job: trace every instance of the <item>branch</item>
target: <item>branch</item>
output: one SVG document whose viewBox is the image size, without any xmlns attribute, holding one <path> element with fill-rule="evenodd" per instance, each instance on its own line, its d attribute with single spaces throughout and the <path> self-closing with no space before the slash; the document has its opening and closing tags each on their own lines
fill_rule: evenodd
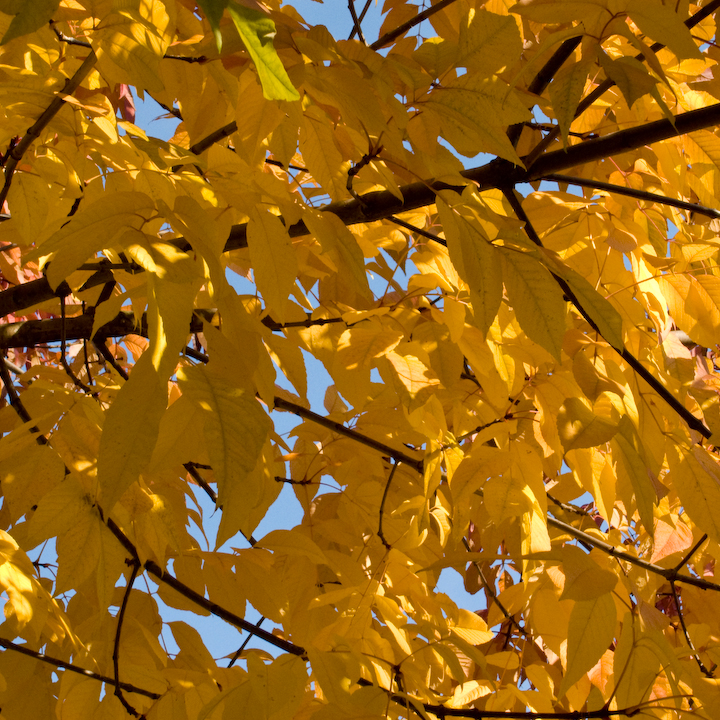
<svg viewBox="0 0 720 720">
<path fill-rule="evenodd" d="M 397 462 L 402 462 L 421 473 L 423 469 L 423 460 L 414 458 L 402 452 L 346 427 L 342 424 L 315 413 L 301 406 L 276 396 L 274 400 L 275 409 L 284 410 L 310 421 L 320 425 L 378 451 L 392 458 Z"/>
<path fill-rule="evenodd" d="M 58 93 L 48 107 L 28 130 L 18 144 L 12 149 L 5 168 L 5 181 L 3 187 L 0 191 L 0 208 L 4 203 L 8 194 L 16 168 L 25 153 L 40 134 L 65 104 L 65 100 Z M 72 77 L 67 79 L 63 88 L 60 92 L 64 95 L 70 95 L 74 92 L 89 73 L 97 60 L 95 54 L 92 50 Z"/>
<path fill-rule="evenodd" d="M 373 50 L 377 50 L 386 46 L 413 27 L 419 24 L 437 12 L 452 4 L 456 0 L 440 0 L 440 1 L 399 26 L 393 30 L 385 34 L 369 46 Z"/>
<path fill-rule="evenodd" d="M 365 5 L 358 18 L 358 22 L 361 23 L 369 9 L 372 4 L 373 0 L 367 0 Z M 357 31 L 356 27 L 354 26 L 347 40 L 352 40 L 355 35 Z M 361 40 L 365 43 L 365 39 Z"/>
<path fill-rule="evenodd" d="M 276 647 L 291 654 L 302 657 L 306 654 L 304 648 L 262 629 L 211 601 L 206 599 L 165 571 L 154 562 L 149 560 L 145 564 L 145 569 L 157 579 L 163 582 L 200 607 L 231 624 L 250 633 Z"/>
<path fill-rule="evenodd" d="M 552 173 L 540 179 L 605 191 L 634 198 L 640 200 L 671 206 L 690 211 L 716 219 L 720 218 L 720 211 L 697 204 L 668 197 L 659 194 L 604 182 L 587 178 L 582 178 L 560 174 Z"/>
<path fill-rule="evenodd" d="M 497 159 L 483 166 L 462 171 L 461 175 L 481 189 L 505 187 L 541 179 L 550 174 L 615 154 L 626 152 L 673 137 L 720 124 L 720 102 L 711 106 L 674 116 L 674 122 L 664 119 L 588 140 L 563 150 L 548 153 L 539 158 L 530 169 L 525 169 Z M 336 214 L 346 226 L 388 219 L 389 216 L 434 204 L 437 192 L 445 189 L 462 193 L 463 187 L 435 181 L 423 181 L 400 187 L 403 201 L 388 191 L 373 191 L 362 196 L 362 204 L 355 199 L 328 204 L 320 211 Z M 32 306 L 72 292 L 65 282 L 53 291 L 45 277 L 0 292 L 0 317 L 19 312 Z M 241 224 L 232 227 L 224 248 L 225 252 L 247 247 L 247 224 Z M 82 289 L 89 289 L 112 279 L 112 275 L 98 264 L 98 273 L 88 279 Z M 309 231 L 303 221 L 288 226 L 288 234 L 293 238 L 308 235 Z M 191 245 L 180 236 L 171 242 L 179 248 L 189 252 Z"/>
<path fill-rule="evenodd" d="M 384 534 L 383 529 L 384 506 L 388 495 L 390 486 L 399 464 L 399 462 L 394 462 L 385 486 L 384 491 L 379 510 L 378 535 L 386 549 L 390 550 L 391 546 L 387 541 Z"/>
<path fill-rule="evenodd" d="M 616 84 L 613 80 L 607 78 L 594 89 L 594 90 L 581 100 L 575 112 L 576 119 L 608 90 Z M 720 8 L 720 0 L 713 0 L 684 22 L 687 28 L 691 28 L 713 13 L 716 9 Z M 552 141 L 556 139 L 560 132 L 559 126 L 555 126 L 551 132 L 539 144 L 532 153 L 533 157 L 537 157 Z M 653 52 L 657 52 L 665 47 L 662 43 L 656 42 L 649 48 Z M 646 57 L 641 53 L 635 56 L 636 60 L 643 61 Z"/>
<path fill-rule="evenodd" d="M 115 685 L 114 679 L 95 672 L 33 650 L 0 637 L 0 646 L 8 650 L 14 651 L 62 669 L 89 677 L 109 685 Z M 118 685 L 125 691 L 145 696 L 157 700 L 162 695 L 140 688 L 129 683 L 121 682 Z"/>
<path fill-rule="evenodd" d="M 5 362 L 0 363 L 0 377 L 6 390 L 10 404 L 23 423 L 31 423 L 32 419 L 19 396 L 10 376 L 8 368 Z M 48 444 L 48 439 L 42 434 L 36 425 L 33 425 L 29 428 L 31 432 L 36 434 L 35 440 L 40 445 Z"/>
<path fill-rule="evenodd" d="M 674 568 L 665 568 L 649 562 L 616 548 L 608 543 L 580 530 L 549 515 L 547 515 L 547 524 L 584 542 L 595 547 L 609 555 L 628 562 L 647 571 L 663 577 L 669 581 L 674 580 L 706 590 L 720 591 L 720 585 L 708 580 L 687 575 L 679 575 Z"/>
</svg>

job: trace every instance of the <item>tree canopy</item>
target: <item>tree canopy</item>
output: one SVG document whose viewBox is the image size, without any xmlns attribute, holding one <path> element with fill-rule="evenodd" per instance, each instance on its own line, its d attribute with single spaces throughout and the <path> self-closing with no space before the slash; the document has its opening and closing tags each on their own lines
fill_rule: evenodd
<svg viewBox="0 0 720 720">
<path fill-rule="evenodd" d="M 177 720 L 313 720 L 403 718 L 720 718 L 720 445 L 720 372 L 714 363 L 720 328 L 720 55 L 715 22 L 720 0 L 385 0 L 377 37 L 362 28 L 372 1 L 326 2 L 327 16 L 347 13 L 349 40 L 306 23 L 292 4 L 274 0 L 1 0 L 0 5 L 0 310 L 0 380 L 0 585 L 5 605 L 0 637 L 0 705 L 3 717 Z M 257 532 L 285 486 L 304 509 L 301 524 Z M 176 125 L 168 141 L 135 124 L 135 98 L 155 102 Z M 226 624 L 226 657 L 213 657 L 193 619 L 210 614 Z M 470 610 L 436 588 L 441 573 L 460 573 L 478 605 Z M 309 404 L 322 365 L 329 376 L 323 407 Z"/>
</svg>

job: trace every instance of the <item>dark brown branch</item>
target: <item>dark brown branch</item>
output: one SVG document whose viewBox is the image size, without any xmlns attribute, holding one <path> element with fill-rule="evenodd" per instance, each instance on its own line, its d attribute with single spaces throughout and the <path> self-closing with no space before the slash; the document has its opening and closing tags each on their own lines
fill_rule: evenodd
<svg viewBox="0 0 720 720">
<path fill-rule="evenodd" d="M 655 193 L 635 189 L 630 187 L 617 185 L 587 178 L 552 173 L 540 179 L 609 192 L 630 197 L 644 201 L 661 204 L 686 210 L 713 218 L 720 218 L 720 211 L 709 208 L 695 203 L 679 200 Z"/>
<path fill-rule="evenodd" d="M 663 577 L 668 581 L 672 580 L 708 590 L 720 591 L 720 584 L 701 578 L 688 575 L 681 575 L 676 573 L 674 568 L 664 568 L 618 549 L 608 543 L 557 519 L 551 515 L 547 515 L 547 521 L 548 525 L 568 534 L 585 543 L 597 548 L 608 555 L 630 563 L 647 571 Z"/>
<path fill-rule="evenodd" d="M 207 611 L 233 625 L 250 633 L 281 650 L 301 657 L 305 655 L 305 650 L 301 647 L 260 628 L 211 601 L 206 599 L 165 571 L 153 561 L 147 561 L 144 568 L 156 578 L 178 592 L 186 598 Z"/>
<path fill-rule="evenodd" d="M 367 0 L 365 5 L 358 18 L 358 23 L 361 23 L 373 2 L 373 0 Z M 349 35 L 348 40 L 352 40 L 357 32 L 357 27 L 356 29 L 355 24 Z M 365 42 L 364 38 L 363 40 L 364 44 Z"/>
<path fill-rule="evenodd" d="M 419 24 L 439 11 L 452 4 L 456 0 L 441 0 L 438 2 L 399 26 L 393 30 L 385 34 L 372 44 L 370 46 L 371 49 L 376 50 L 380 49 L 388 45 L 396 39 L 404 34 L 413 27 Z"/>
<path fill-rule="evenodd" d="M 31 423 L 32 419 L 19 396 L 10 376 L 7 365 L 4 362 L 0 364 L 0 377 L 6 390 L 10 404 L 23 423 Z M 29 430 L 36 434 L 35 439 L 37 443 L 43 445 L 48 443 L 48 439 L 42 434 L 37 426 L 32 425 Z"/>
<path fill-rule="evenodd" d="M 0 638 L 0 646 L 8 650 L 16 652 L 62 669 L 82 675 L 105 683 L 109 685 L 115 685 L 115 680 L 109 677 L 64 661 L 30 649 L 6 639 Z M 128 683 L 122 682 L 118 684 L 123 690 L 148 697 L 152 699 L 159 699 L 161 695 L 138 687 Z"/>
<path fill-rule="evenodd" d="M 199 155 L 214 144 L 231 135 L 237 130 L 237 125 L 235 121 L 232 122 L 220 128 L 196 143 L 188 149 L 194 154 Z"/>
<path fill-rule="evenodd" d="M 140 713 L 127 701 L 123 694 L 119 677 L 119 649 L 123 622 L 131 590 L 140 568 L 139 562 L 133 561 L 131 574 L 126 587 L 118 614 L 116 632 L 113 647 L 113 653 L 112 657 L 113 661 L 115 694 L 123 706 L 130 715 L 134 717 L 140 717 Z"/>
<path fill-rule="evenodd" d="M 502 160 L 495 160 L 483 166 L 460 172 L 466 179 L 484 189 L 513 186 L 517 184 L 541 179 L 547 175 L 623 152 L 628 152 L 646 145 L 720 124 L 720 102 L 710 106 L 675 116 L 674 124 L 664 119 L 582 142 L 569 148 L 548 153 L 539 158 L 531 168 L 524 169 Z M 328 204 L 321 210 L 337 215 L 345 225 L 372 222 L 385 219 L 392 215 L 434 204 L 436 193 L 442 190 L 462 191 L 463 187 L 430 181 L 415 183 L 401 187 L 402 201 L 388 191 L 373 191 L 362 196 L 363 205 L 354 199 Z M 0 317 L 70 293 L 70 289 L 64 282 L 54 292 L 44 277 L 0 292 Z M 225 252 L 247 247 L 246 223 L 232 227 L 224 249 Z M 85 282 L 85 290 L 112 279 L 111 273 L 99 267 L 99 272 Z M 288 233 L 292 238 L 309 235 L 308 227 L 301 221 L 288 227 Z M 177 238 L 172 241 L 177 247 L 187 251 L 192 247 L 184 238 Z"/>
<path fill-rule="evenodd" d="M 422 472 L 423 466 L 423 460 L 414 458 L 401 451 L 392 448 L 382 443 L 346 427 L 342 424 L 328 419 L 301 406 L 276 396 L 274 400 L 275 409 L 284 410 L 322 426 L 380 452 L 398 462 L 402 462 L 418 472 Z"/>
<path fill-rule="evenodd" d="M 105 360 L 120 376 L 124 380 L 128 381 L 129 376 L 125 370 L 117 361 L 110 352 L 107 346 L 103 340 L 97 339 L 94 344 L 99 353 Z"/>
<path fill-rule="evenodd" d="M 72 77 L 67 79 L 63 88 L 54 98 L 38 119 L 26 132 L 20 141 L 11 152 L 5 167 L 5 179 L 3 187 L 0 191 L 0 208 L 4 204 L 12 182 L 13 176 L 19 162 L 34 141 L 39 138 L 40 134 L 65 104 L 65 101 L 61 95 L 70 95 L 79 87 L 81 83 L 90 72 L 96 61 L 95 54 L 92 50 Z"/>
</svg>

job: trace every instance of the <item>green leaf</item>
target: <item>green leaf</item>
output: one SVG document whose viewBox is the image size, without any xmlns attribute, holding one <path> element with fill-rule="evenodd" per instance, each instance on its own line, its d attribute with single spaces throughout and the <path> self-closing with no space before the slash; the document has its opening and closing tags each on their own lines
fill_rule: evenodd
<svg viewBox="0 0 720 720">
<path fill-rule="evenodd" d="M 14 39 L 34 32 L 48 23 L 59 6 L 59 0 L 26 0 L 22 2 L 3 2 L 0 6 L 2 12 L 15 15 L 1 41 L 0 45 L 4 45 Z"/>
<path fill-rule="evenodd" d="M 276 31 L 274 22 L 265 14 L 231 2 L 227 7 L 231 17 L 246 48 L 255 63 L 263 90 L 264 97 L 269 100 L 298 100 L 300 96 L 292 84 L 274 47 L 273 41 Z"/>
<path fill-rule="evenodd" d="M 209 22 L 215 38 L 218 50 L 219 52 L 222 47 L 222 35 L 219 27 L 223 12 L 229 0 L 197 0 L 197 4 L 204 13 Z"/>
</svg>

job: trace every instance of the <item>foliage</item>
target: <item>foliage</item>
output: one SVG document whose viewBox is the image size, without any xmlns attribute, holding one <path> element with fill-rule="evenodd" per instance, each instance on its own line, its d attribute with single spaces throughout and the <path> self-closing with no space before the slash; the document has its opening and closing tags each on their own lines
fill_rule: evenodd
<svg viewBox="0 0 720 720">
<path fill-rule="evenodd" d="M 385 0 L 380 38 L 368 45 L 361 22 L 370 4 L 347 4 L 354 40 L 338 40 L 278 1 L 164 0 L 4 0 L 0 4 L 0 145 L 4 174 L 0 244 L 3 405 L 0 409 L 0 575 L 5 619 L 0 628 L 0 701 L 3 717 L 211 719 L 720 717 L 720 585 L 713 574 L 720 555 L 720 375 L 713 361 L 720 324 L 720 91 L 715 0 L 443 0 L 434 3 Z M 178 124 L 169 142 L 151 137 L 134 124 L 134 96 L 153 98 Z M 304 509 L 302 524 L 253 536 L 286 485 Z M 204 614 L 227 622 L 227 659 L 214 660 L 194 624 Z M 460 573 L 477 602 L 473 613 L 436 589 L 441 571 Z M 320 363 L 331 377 L 321 414 L 308 403 Z M 250 605 L 265 618 L 260 624 L 245 618 Z"/>
</svg>

